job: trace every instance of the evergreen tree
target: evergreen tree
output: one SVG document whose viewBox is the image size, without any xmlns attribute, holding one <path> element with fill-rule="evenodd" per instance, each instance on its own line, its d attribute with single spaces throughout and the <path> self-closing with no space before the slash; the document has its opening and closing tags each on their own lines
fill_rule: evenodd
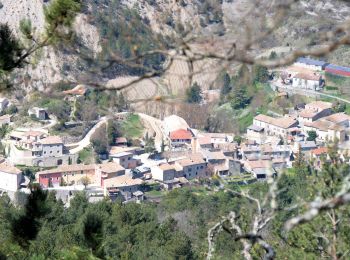
<svg viewBox="0 0 350 260">
<path fill-rule="evenodd" d="M 269 56 L 269 59 L 272 60 L 276 59 L 277 57 L 277 53 L 274 51 L 272 51 Z"/>
<path fill-rule="evenodd" d="M 68 35 L 66 30 L 57 30 L 61 27 L 67 28 L 69 29 L 72 25 L 75 18 L 78 12 L 80 12 L 82 5 L 80 0 L 53 0 L 48 6 L 44 8 L 44 12 L 46 24 L 46 28 L 47 38 L 49 42 L 55 42 L 60 39 L 65 38 L 70 35 L 70 30 L 68 30 Z"/>
<path fill-rule="evenodd" d="M 251 98 L 247 93 L 246 86 L 236 86 L 233 91 L 231 97 L 231 107 L 234 109 L 244 109 L 250 103 L 251 99 Z"/>
<path fill-rule="evenodd" d="M 253 69 L 254 81 L 256 84 L 257 82 L 264 83 L 268 82 L 270 76 L 269 75 L 268 69 L 265 67 L 260 65 L 256 65 L 252 67 L 254 68 Z"/>
<path fill-rule="evenodd" d="M 251 80 L 251 74 L 247 65 L 246 64 L 242 64 L 240 68 L 237 75 L 236 80 L 237 78 L 237 84 L 242 86 L 244 85 L 248 85 L 252 83 Z"/>
<path fill-rule="evenodd" d="M 315 141 L 317 137 L 317 135 L 316 131 L 309 131 L 307 132 L 308 134 L 307 141 Z"/>
<path fill-rule="evenodd" d="M 148 153 L 153 153 L 156 149 L 155 150 L 155 145 L 154 138 L 152 137 L 148 137 L 148 134 L 145 139 L 145 152 Z"/>
<path fill-rule="evenodd" d="M 202 101 L 202 97 L 201 94 L 202 94 L 200 86 L 196 83 L 194 83 L 190 88 L 186 90 L 186 99 L 188 103 L 200 103 Z"/>
<path fill-rule="evenodd" d="M 231 92 L 232 88 L 230 75 L 229 77 L 228 73 L 225 73 L 223 77 L 223 86 L 222 84 L 220 95 L 221 93 L 221 97 L 224 97 Z"/>
<path fill-rule="evenodd" d="M 0 78 L 6 73 L 12 71 L 13 69 L 21 66 L 23 61 L 21 59 L 22 52 L 23 50 L 21 47 L 19 42 L 15 37 L 11 30 L 7 24 L 0 24 Z"/>
<path fill-rule="evenodd" d="M 109 145 L 113 145 L 115 143 L 115 139 L 116 139 L 118 135 L 118 131 L 116 123 L 112 120 L 108 120 L 107 125 L 107 133 L 108 143 Z"/>
<path fill-rule="evenodd" d="M 118 96 L 117 105 L 119 113 L 120 112 L 121 112 L 126 109 L 128 109 L 128 106 L 127 101 L 124 96 L 123 93 L 120 93 Z"/>
</svg>

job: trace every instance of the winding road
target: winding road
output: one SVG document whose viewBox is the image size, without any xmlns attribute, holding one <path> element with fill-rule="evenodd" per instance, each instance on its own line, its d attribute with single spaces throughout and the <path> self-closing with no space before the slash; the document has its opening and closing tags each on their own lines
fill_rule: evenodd
<svg viewBox="0 0 350 260">
<path fill-rule="evenodd" d="M 162 121 L 158 119 L 148 115 L 142 113 L 138 113 L 145 126 L 146 129 L 151 130 L 155 133 L 154 140 L 155 138 L 155 149 L 156 147 L 157 151 L 161 151 L 161 149 L 163 138 L 167 135 L 164 135 L 161 125 L 162 125 Z"/>
<path fill-rule="evenodd" d="M 66 144 L 66 147 L 70 148 L 71 147 L 73 149 L 70 149 L 70 153 L 74 154 L 79 152 L 85 148 L 90 145 L 92 136 L 96 131 L 98 129 L 104 124 L 108 122 L 109 117 L 104 116 L 106 117 L 101 117 L 99 121 L 91 128 L 89 132 L 85 135 L 83 139 L 76 143 L 68 144 Z"/>
<path fill-rule="evenodd" d="M 155 147 L 159 152 L 161 149 L 161 147 L 164 136 L 161 125 L 162 125 L 162 121 L 158 119 L 148 115 L 141 113 L 137 113 L 140 117 L 147 131 L 154 133 L 155 133 Z M 65 145 L 70 149 L 70 153 L 78 153 L 85 148 L 89 146 L 91 142 L 91 138 L 96 131 L 98 129 L 110 119 L 113 117 L 111 116 L 104 116 L 106 117 L 101 117 L 99 121 L 91 128 L 89 132 L 85 135 L 83 139 L 78 142 Z M 116 113 L 115 116 L 120 115 L 127 113 L 128 112 L 123 112 L 119 113 Z"/>
<path fill-rule="evenodd" d="M 342 98 L 328 94 L 323 93 L 321 92 L 309 90 L 303 89 L 296 89 L 291 87 L 279 85 L 280 86 L 275 86 L 279 88 L 277 89 L 282 89 L 288 92 L 295 93 L 300 95 L 309 96 L 307 97 L 314 96 L 321 96 L 331 98 L 345 103 L 350 104 L 350 101 L 343 98 Z"/>
</svg>

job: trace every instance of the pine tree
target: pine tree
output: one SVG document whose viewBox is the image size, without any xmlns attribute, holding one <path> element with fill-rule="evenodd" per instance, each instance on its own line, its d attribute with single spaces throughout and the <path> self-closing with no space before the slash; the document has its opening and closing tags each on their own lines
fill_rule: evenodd
<svg viewBox="0 0 350 260">
<path fill-rule="evenodd" d="M 251 98 L 247 93 L 247 87 L 245 86 L 238 86 L 234 88 L 231 98 L 231 107 L 234 109 L 242 109 L 246 107 L 250 102 Z"/>
<path fill-rule="evenodd" d="M 186 90 L 186 98 L 188 103 L 200 103 L 202 101 L 202 97 L 201 94 L 202 94 L 200 86 L 196 83 L 194 83 L 190 88 Z"/>
<path fill-rule="evenodd" d="M 2 75 L 3 74 L 9 72 L 16 68 L 21 67 L 22 63 L 20 58 L 23 50 L 22 49 L 19 42 L 15 37 L 13 33 L 7 24 L 0 24 L 0 79 Z"/>
<path fill-rule="evenodd" d="M 254 82 L 266 83 L 269 79 L 269 73 L 267 68 L 259 65 L 257 65 L 253 67 Z"/>
<path fill-rule="evenodd" d="M 316 131 L 309 131 L 307 132 L 308 134 L 307 141 L 315 141 L 317 137 L 317 135 Z"/>
<path fill-rule="evenodd" d="M 223 84 L 221 88 L 221 96 L 223 97 L 231 92 L 232 88 L 230 75 L 229 77 L 228 73 L 225 73 L 223 77 Z"/>
</svg>

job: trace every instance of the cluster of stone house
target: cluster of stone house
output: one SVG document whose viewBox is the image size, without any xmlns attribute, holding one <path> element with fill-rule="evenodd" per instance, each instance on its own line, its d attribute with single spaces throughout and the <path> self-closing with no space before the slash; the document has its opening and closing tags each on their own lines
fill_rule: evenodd
<svg viewBox="0 0 350 260">
<path fill-rule="evenodd" d="M 350 116 L 344 113 L 332 113 L 332 103 L 320 101 L 315 101 L 293 111 L 283 117 L 277 118 L 265 115 L 259 115 L 254 118 L 253 124 L 247 128 L 246 138 L 254 144 L 245 144 L 241 149 L 242 155 L 249 160 L 249 156 L 256 156 L 263 160 L 266 154 L 266 144 L 273 145 L 272 152 L 277 154 L 283 150 L 286 166 L 291 165 L 290 161 L 293 160 L 293 154 L 300 152 L 307 153 L 310 158 L 316 159 L 317 166 L 320 166 L 320 157 L 326 154 L 326 147 L 328 143 L 337 141 L 344 149 L 340 149 L 341 154 L 346 154 L 350 151 L 347 150 L 350 133 Z M 310 131 L 314 131 L 316 135 L 316 140 L 307 140 L 309 135 Z M 275 169 L 274 160 L 277 156 L 269 157 L 271 164 Z M 274 138 L 276 143 L 271 142 Z"/>
<path fill-rule="evenodd" d="M 37 181 L 44 188 L 65 186 L 78 185 L 91 185 L 99 187 L 103 189 L 104 195 L 109 197 L 110 193 L 116 194 L 119 191 L 123 196 L 132 197 L 132 193 L 139 191 L 140 185 L 144 182 L 140 179 L 135 177 L 131 174 L 126 174 L 126 169 L 116 162 L 108 162 L 101 164 L 95 164 L 85 165 L 81 164 L 71 165 L 63 165 L 53 169 L 41 171 L 36 174 Z"/>
<path fill-rule="evenodd" d="M 283 73 L 282 79 L 282 83 L 285 84 L 292 85 L 293 88 L 304 89 L 316 91 L 322 90 L 325 85 L 325 78 L 324 76 L 325 72 L 335 75 L 345 77 L 350 77 L 350 68 L 336 65 L 328 63 L 325 61 L 317 60 L 309 58 L 302 58 L 304 57 L 298 59 L 293 65 L 285 69 Z"/>
<path fill-rule="evenodd" d="M 284 84 L 290 85 L 294 88 L 301 89 L 305 89 L 309 90 L 318 91 L 322 90 L 325 84 L 325 79 L 322 72 L 324 70 L 327 63 L 323 61 L 315 60 L 307 58 L 299 58 L 293 65 L 285 69 L 285 71 L 281 75 L 283 85 Z"/>
<path fill-rule="evenodd" d="M 344 113 L 332 113 L 332 103 L 320 101 L 315 101 L 308 104 L 306 104 L 304 108 L 294 111 L 290 114 L 285 115 L 284 117 L 276 118 L 265 115 L 259 115 L 254 118 L 253 125 L 247 128 L 247 138 L 254 140 L 261 143 L 266 136 L 278 136 L 282 138 L 288 138 L 289 140 L 295 137 L 302 136 L 307 137 L 309 131 L 315 131 L 317 135 L 317 141 L 322 141 L 324 142 L 336 140 L 341 143 L 349 140 L 350 127 L 349 123 L 350 117 Z"/>
<path fill-rule="evenodd" d="M 51 136 L 41 131 L 14 132 L 10 133 L 10 148 L 8 160 L 10 164 L 0 164 L 0 179 L 6 180 L 0 184 L 0 189 L 12 191 L 20 188 L 23 182 L 22 172 L 11 165 L 22 165 L 48 167 L 52 168 L 40 171 L 36 174 L 36 180 L 44 189 L 61 189 L 70 190 L 77 186 L 86 186 L 95 188 L 103 194 L 112 198 L 120 196 L 126 201 L 143 199 L 143 184 L 148 182 L 157 183 L 164 189 L 168 190 L 188 185 L 193 179 L 206 178 L 216 175 L 225 176 L 247 176 L 252 180 L 264 180 L 270 176 L 274 176 L 284 169 L 292 166 L 296 154 L 300 152 L 307 153 L 309 157 L 314 159 L 316 167 L 321 167 L 322 158 L 327 156 L 326 142 L 338 140 L 341 144 L 349 140 L 350 126 L 350 116 L 343 113 L 332 113 L 332 103 L 316 101 L 299 107 L 283 117 L 273 117 L 260 114 L 255 117 L 252 125 L 247 128 L 247 132 L 241 144 L 234 142 L 234 135 L 230 133 L 206 133 L 190 128 L 183 119 L 172 122 L 175 116 L 170 117 L 168 124 L 164 125 L 163 129 L 167 134 L 171 149 L 154 158 L 144 156 L 144 149 L 140 147 L 127 147 L 127 139 L 119 137 L 116 141 L 117 145 L 110 148 L 109 157 L 104 158 L 104 163 L 98 164 L 76 164 L 76 155 L 69 153 L 59 136 Z M 317 137 L 315 141 L 307 141 L 309 131 L 316 131 Z"/>
<path fill-rule="evenodd" d="M 38 131 L 28 131 L 26 132 L 12 132 L 10 135 L 10 142 L 9 155 L 8 159 L 11 164 L 16 165 L 36 166 L 45 167 L 54 167 L 58 165 L 65 165 L 71 163 L 75 163 L 77 156 L 76 154 L 70 154 L 68 150 L 64 145 L 62 139 L 58 136 L 50 136 L 44 132 Z"/>
</svg>

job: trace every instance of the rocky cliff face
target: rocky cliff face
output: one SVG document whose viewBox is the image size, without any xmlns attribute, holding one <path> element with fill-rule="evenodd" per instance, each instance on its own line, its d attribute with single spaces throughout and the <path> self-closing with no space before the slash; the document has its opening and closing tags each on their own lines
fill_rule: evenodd
<svg viewBox="0 0 350 260">
<path fill-rule="evenodd" d="M 31 57 L 29 65 L 16 73 L 17 81 L 21 83 L 22 87 L 28 90 L 35 89 L 44 90 L 49 86 L 64 80 L 75 80 L 77 74 L 81 72 L 75 68 L 79 58 L 75 55 L 63 52 L 58 48 L 50 47 L 46 47 L 41 50 Z M 45 3 L 41 0 L 2 0 L 2 7 L 0 11 L 1 22 L 8 23 L 17 36 L 21 37 L 19 30 L 20 21 L 27 18 L 31 21 L 35 37 L 40 38 L 45 29 L 45 24 L 44 11 Z M 99 34 L 96 28 L 88 23 L 86 15 L 80 14 L 76 19 L 74 26 L 74 30 L 81 41 L 93 54 L 97 54 L 100 50 L 99 41 Z"/>
</svg>

